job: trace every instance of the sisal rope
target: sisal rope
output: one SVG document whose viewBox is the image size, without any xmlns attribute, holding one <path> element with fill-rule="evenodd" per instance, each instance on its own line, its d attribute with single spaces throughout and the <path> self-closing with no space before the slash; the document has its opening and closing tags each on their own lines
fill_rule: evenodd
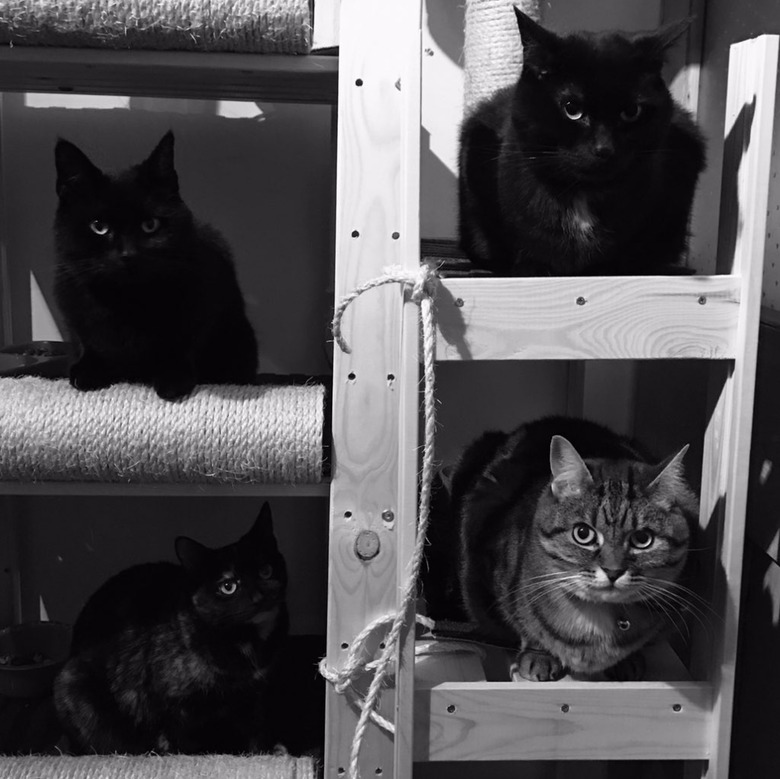
<svg viewBox="0 0 780 779">
<path fill-rule="evenodd" d="M 424 384 L 424 440 L 416 538 L 398 608 L 394 613 L 378 617 L 363 629 L 353 642 L 345 664 L 339 669 L 331 669 L 324 658 L 320 664 L 320 672 L 341 695 L 351 690 L 358 700 L 361 709 L 351 748 L 348 779 L 359 779 L 359 758 L 361 746 L 370 719 L 391 733 L 395 732 L 394 725 L 376 711 L 382 687 L 387 676 L 391 660 L 397 657 L 399 639 L 416 598 L 418 577 L 423 558 L 430 511 L 431 493 L 434 471 L 435 400 L 434 391 L 435 321 L 434 300 L 438 277 L 433 268 L 423 265 L 416 272 L 397 267 L 387 269 L 383 275 L 367 282 L 343 297 L 334 314 L 333 325 L 334 340 L 344 352 L 349 353 L 350 349 L 343 336 L 341 326 L 344 313 L 351 302 L 365 291 L 388 283 L 398 283 L 411 290 L 411 301 L 419 304 L 421 317 Z M 389 626 L 389 631 L 384 639 L 385 647 L 375 661 L 367 662 L 364 655 L 366 641 L 376 629 Z M 354 689 L 353 684 L 364 671 L 373 671 L 373 676 L 365 695 L 362 699 Z M 416 620 L 431 624 L 417 615 Z"/>
<path fill-rule="evenodd" d="M 51 380 L 38 377 L 0 378 L 0 480 L 39 481 L 206 483 L 319 483 L 322 477 L 325 386 L 320 384 L 298 385 L 199 385 L 189 398 L 176 402 L 161 400 L 152 388 L 142 385 L 120 384 L 87 393 L 73 389 L 66 380 Z"/>
<path fill-rule="evenodd" d="M 200 756 L 181 755 L 161 756 L 154 755 L 132 756 L 119 755 L 103 756 L 40 756 L 6 757 L 0 759 L 0 769 L 3 779 L 316 779 L 315 761 L 309 757 L 300 757 L 264 755 L 240 756 L 222 755 Z"/>
<path fill-rule="evenodd" d="M 465 76 L 464 109 L 466 116 L 481 102 L 500 89 L 515 83 L 520 75 L 522 64 L 522 45 L 513 6 L 517 6 L 522 11 L 538 21 L 540 16 L 540 0 L 466 0 L 464 55 Z"/>
<path fill-rule="evenodd" d="M 310 51 L 312 19 L 309 0 L 0 0 L 0 43 L 61 46 L 149 49 L 159 50 L 172 49 L 290 54 L 305 54 Z"/>
</svg>

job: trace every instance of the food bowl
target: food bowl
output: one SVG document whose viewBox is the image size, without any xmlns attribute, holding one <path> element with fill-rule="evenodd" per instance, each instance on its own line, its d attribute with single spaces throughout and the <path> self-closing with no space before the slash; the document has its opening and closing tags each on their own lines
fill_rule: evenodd
<svg viewBox="0 0 780 779">
<path fill-rule="evenodd" d="M 0 631 L 0 695 L 18 698 L 31 698 L 46 695 L 51 691 L 54 679 L 68 657 L 72 630 L 70 625 L 57 622 L 27 622 L 5 628 Z"/>
</svg>

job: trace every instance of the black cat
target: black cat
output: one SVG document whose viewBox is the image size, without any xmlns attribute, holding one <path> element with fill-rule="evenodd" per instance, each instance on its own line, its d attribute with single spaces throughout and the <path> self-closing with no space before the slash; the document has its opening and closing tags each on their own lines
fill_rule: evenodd
<svg viewBox="0 0 780 779">
<path fill-rule="evenodd" d="M 632 38 L 616 33 L 599 36 L 582 33 L 562 37 L 546 30 L 515 8 L 523 46 L 523 68 L 517 84 L 501 90 L 478 106 L 464 121 L 461 131 L 459 193 L 461 246 L 473 263 L 501 275 L 533 276 L 599 274 L 645 274 L 677 272 L 674 267 L 686 250 L 690 210 L 698 177 L 705 164 L 705 142 L 688 113 L 673 100 L 661 76 L 665 50 L 687 30 L 688 21 Z"/>
<path fill-rule="evenodd" d="M 181 565 L 165 562 L 137 565 L 114 576 L 91 596 L 75 623 L 70 658 L 55 681 L 55 705 L 72 750 L 81 753 L 236 753 L 269 751 L 275 744 L 274 696 L 280 681 L 273 675 L 286 639 L 288 624 L 285 596 L 287 577 L 285 563 L 274 538 L 270 508 L 265 503 L 252 529 L 236 543 L 212 550 L 187 537 L 179 537 L 174 545 Z"/>
<path fill-rule="evenodd" d="M 58 262 L 54 291 L 77 352 L 70 368 L 71 385 L 89 391 L 122 381 L 150 383 L 162 398 L 175 399 L 188 395 L 197 383 L 252 383 L 257 372 L 257 344 L 246 315 L 229 248 L 217 230 L 198 222 L 180 197 L 174 162 L 174 135 L 168 131 L 147 160 L 117 175 L 104 174 L 72 143 L 59 139 L 55 151 L 59 204 L 54 225 Z"/>
</svg>

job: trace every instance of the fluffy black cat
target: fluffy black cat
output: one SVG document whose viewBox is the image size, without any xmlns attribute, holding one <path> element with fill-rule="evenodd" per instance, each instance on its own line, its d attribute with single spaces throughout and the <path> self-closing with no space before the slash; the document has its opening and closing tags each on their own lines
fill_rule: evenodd
<svg viewBox="0 0 780 779">
<path fill-rule="evenodd" d="M 174 399 L 188 395 L 197 383 L 252 383 L 257 370 L 257 344 L 246 315 L 229 248 L 218 231 L 197 221 L 180 196 L 174 161 L 174 135 L 169 131 L 145 161 L 115 176 L 102 172 L 73 144 L 60 138 L 55 147 L 58 205 L 54 226 L 58 261 L 54 292 L 76 350 L 70 370 L 71 385 L 89 391 L 122 381 L 150 383 L 161 398 Z"/>
<path fill-rule="evenodd" d="M 665 50 L 686 31 L 689 21 L 632 37 L 617 33 L 599 36 L 583 33 L 558 37 L 515 8 L 523 46 L 523 68 L 517 84 L 501 90 L 477 106 L 461 126 L 459 172 L 460 242 L 470 261 L 497 274 L 523 276 L 673 273 L 687 246 L 689 215 L 697 181 L 705 161 L 705 142 L 688 113 L 673 100 L 661 76 Z"/>
<path fill-rule="evenodd" d="M 273 674 L 287 635 L 288 620 L 285 602 L 286 565 L 274 538 L 270 508 L 265 503 L 252 529 L 236 543 L 212 550 L 189 538 L 180 536 L 174 545 L 181 565 L 165 562 L 137 565 L 114 576 L 91 596 L 75 623 L 70 658 L 54 682 L 55 707 L 74 753 L 236 753 L 269 751 L 275 744 L 273 694 L 279 682 Z"/>
</svg>

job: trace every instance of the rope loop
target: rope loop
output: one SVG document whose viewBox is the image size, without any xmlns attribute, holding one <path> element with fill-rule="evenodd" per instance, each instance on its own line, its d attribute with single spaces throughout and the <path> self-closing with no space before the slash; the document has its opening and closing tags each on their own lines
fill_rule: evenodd
<svg viewBox="0 0 780 779">
<path fill-rule="evenodd" d="M 334 312 L 332 327 L 334 338 L 340 349 L 345 353 L 351 353 L 351 349 L 342 333 L 342 321 L 344 313 L 348 307 L 355 299 L 368 290 L 391 283 L 401 284 L 405 288 L 411 290 L 410 299 L 418 305 L 425 299 L 433 299 L 438 285 L 438 276 L 435 269 L 428 265 L 422 265 L 416 270 L 412 270 L 399 266 L 392 266 L 385 268 L 383 275 L 379 276 L 364 283 L 342 297 Z"/>
<path fill-rule="evenodd" d="M 417 595 L 417 583 L 423 559 L 429 518 L 434 468 L 435 403 L 434 386 L 435 323 L 433 302 L 438 284 L 438 275 L 433 267 L 422 264 L 417 271 L 395 266 L 386 268 L 383 275 L 368 281 L 344 296 L 335 310 L 332 327 L 334 339 L 344 353 L 350 353 L 350 348 L 342 334 L 341 325 L 344 313 L 352 301 L 369 289 L 391 283 L 401 284 L 410 294 L 409 300 L 419 306 L 421 319 L 424 384 L 424 441 L 419 493 L 417 527 L 414 550 L 409 562 L 405 581 L 399 583 L 402 592 L 396 612 L 376 618 L 355 637 L 346 660 L 339 670 L 332 669 L 323 658 L 318 669 L 339 694 L 353 693 L 360 710 L 350 752 L 349 779 L 359 779 L 359 758 L 361 746 L 369 721 L 373 721 L 388 732 L 395 734 L 395 725 L 377 712 L 382 687 L 388 674 L 391 660 L 397 657 L 399 641 Z M 383 648 L 376 660 L 367 660 L 366 642 L 379 629 L 387 630 Z M 367 691 L 362 697 L 355 688 L 356 679 L 366 672 L 374 673 Z M 415 615 L 416 621 L 431 627 L 433 623 L 425 617 Z"/>
</svg>

